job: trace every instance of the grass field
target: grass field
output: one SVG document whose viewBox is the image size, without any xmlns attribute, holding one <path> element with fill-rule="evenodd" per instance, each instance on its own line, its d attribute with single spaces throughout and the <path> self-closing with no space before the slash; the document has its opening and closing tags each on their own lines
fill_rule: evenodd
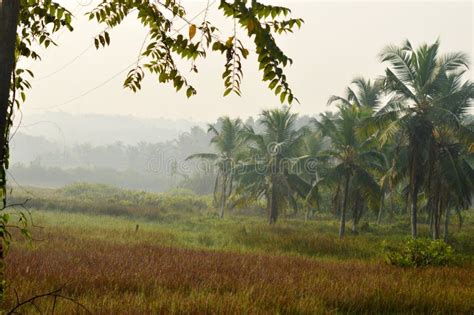
<svg viewBox="0 0 474 315">
<path fill-rule="evenodd" d="M 474 311 L 474 226 L 471 218 L 467 218 L 464 228 L 458 233 L 454 227 L 453 245 L 463 256 L 464 263 L 457 267 L 402 268 L 385 265 L 381 253 L 383 239 L 395 243 L 404 240 L 408 227 L 404 222 L 383 226 L 367 225 L 358 236 L 349 236 L 343 240 L 337 239 L 337 225 L 335 221 L 317 218 L 307 223 L 300 220 L 283 220 L 273 227 L 268 226 L 263 218 L 233 215 L 219 221 L 213 213 L 169 214 L 153 220 L 118 216 L 84 214 L 56 211 L 34 210 L 33 215 L 36 225 L 33 244 L 16 242 L 8 255 L 7 275 L 10 286 L 8 290 L 8 305 L 14 305 L 17 293 L 20 300 L 58 288 L 63 288 L 62 293 L 85 305 L 93 314 L 194 313 L 220 313 L 343 314 L 348 313 L 371 314 L 389 313 L 470 314 Z M 80 307 L 68 301 L 45 298 L 36 304 L 46 313 L 51 313 L 54 304 L 56 313 L 67 314 L 84 312 Z M 31 306 L 21 311 L 34 313 L 35 309 Z"/>
</svg>

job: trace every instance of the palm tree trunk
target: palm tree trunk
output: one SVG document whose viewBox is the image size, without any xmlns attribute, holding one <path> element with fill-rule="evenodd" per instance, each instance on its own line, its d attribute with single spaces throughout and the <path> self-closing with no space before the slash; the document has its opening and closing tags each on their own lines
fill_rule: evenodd
<svg viewBox="0 0 474 315">
<path fill-rule="evenodd" d="M 353 209 L 352 228 L 352 232 L 353 234 L 357 234 L 357 225 L 362 214 L 362 201 L 360 197 L 356 197 L 355 200 L 354 208 Z"/>
<path fill-rule="evenodd" d="M 224 217 L 224 213 L 226 201 L 226 197 L 227 179 L 227 175 L 223 175 L 222 186 L 222 191 L 220 209 L 220 217 L 221 219 Z"/>
<path fill-rule="evenodd" d="M 214 206 L 217 208 L 219 205 L 217 198 L 218 194 L 218 188 L 219 178 L 220 176 L 218 171 L 218 175 L 217 173 L 214 186 L 213 196 Z"/>
<path fill-rule="evenodd" d="M 15 51 L 17 27 L 20 8 L 20 0 L 0 0 L 0 128 L 1 132 L 0 139 L 0 168 L 2 173 L 5 174 L 5 167 L 7 160 L 7 153 L 8 121 L 7 123 L 8 116 L 10 89 L 11 80 L 15 65 Z M 0 233 L 0 304 L 3 304 L 5 288 L 5 282 L 4 267 L 5 269 L 4 237 L 3 233 Z M 0 188 L 5 194 L 6 186 L 6 179 L 4 174 L 0 180 Z M 3 225 L 7 222 L 1 222 Z"/>
<path fill-rule="evenodd" d="M 435 239 L 439 239 L 441 234 L 441 227 L 442 215 L 442 211 L 445 205 L 444 199 L 441 197 L 443 197 L 442 194 L 439 198 L 439 204 L 437 208 L 436 207 L 435 220 L 434 233 L 433 238 Z"/>
<path fill-rule="evenodd" d="M 440 239 L 439 238 L 439 218 L 438 213 L 440 206 L 440 200 L 435 206 L 433 209 L 433 223 L 432 236 L 434 240 Z"/>
<path fill-rule="evenodd" d="M 433 229 L 434 221 L 434 213 L 433 206 L 432 206 L 429 201 L 428 205 L 427 210 L 428 208 L 428 220 L 429 224 L 430 232 L 432 235 L 434 228 Z"/>
<path fill-rule="evenodd" d="M 381 224 L 382 215 L 384 207 L 385 201 L 385 194 L 382 190 L 380 205 L 379 211 L 377 219 L 377 224 Z"/>
<path fill-rule="evenodd" d="M 271 225 L 276 223 L 278 214 L 277 201 L 276 191 L 274 189 L 272 184 L 272 187 L 270 191 L 269 206 L 269 224 L 271 224 Z"/>
<path fill-rule="evenodd" d="M 340 215 L 340 202 L 339 198 L 340 192 L 340 182 L 338 185 L 335 193 L 332 200 L 332 211 L 335 216 L 338 215 Z"/>
<path fill-rule="evenodd" d="M 418 192 L 419 188 L 417 183 L 415 183 L 414 186 L 412 194 L 412 202 L 411 221 L 411 233 L 413 238 L 417 238 L 417 207 L 418 205 L 417 201 L 418 197 Z"/>
<path fill-rule="evenodd" d="M 308 203 L 305 215 L 305 217 L 304 221 L 307 222 L 309 219 L 309 217 L 311 209 L 310 205 Z"/>
<path fill-rule="evenodd" d="M 306 206 L 305 221 L 306 222 L 308 221 L 310 216 L 313 212 L 312 210 L 313 210 L 309 201 L 308 201 Z M 315 180 L 312 178 L 311 177 L 310 184 L 311 189 L 313 189 L 314 183 L 315 185 Z"/>
<path fill-rule="evenodd" d="M 395 209 L 395 199 L 394 201 L 395 195 L 394 197 L 395 191 L 393 190 L 391 190 L 390 195 L 390 205 L 391 211 L 389 217 L 391 223 L 395 214 L 396 210 Z"/>
<path fill-rule="evenodd" d="M 446 210 L 444 226 L 444 241 L 447 242 L 449 238 L 449 225 L 451 208 L 450 210 L 449 206 Z"/>
<path fill-rule="evenodd" d="M 345 182 L 344 195 L 343 203 L 341 211 L 340 222 L 339 234 L 339 238 L 343 238 L 345 234 L 345 220 L 347 205 L 348 201 L 349 185 L 350 179 L 350 175 L 349 172 L 346 176 Z"/>
</svg>

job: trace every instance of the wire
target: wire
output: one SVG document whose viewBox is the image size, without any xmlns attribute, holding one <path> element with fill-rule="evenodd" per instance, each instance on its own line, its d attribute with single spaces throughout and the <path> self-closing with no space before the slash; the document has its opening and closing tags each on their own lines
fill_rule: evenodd
<svg viewBox="0 0 474 315">
<path fill-rule="evenodd" d="M 75 101 L 91 93 L 104 86 L 111 81 L 116 78 L 136 63 L 135 59 L 133 62 L 129 64 L 113 75 L 104 81 L 90 89 L 82 93 L 63 102 L 52 106 L 44 107 L 37 107 L 31 109 L 38 110 L 45 110 L 57 108 L 66 105 Z"/>
<path fill-rule="evenodd" d="M 95 91 L 104 86 L 111 81 L 126 71 L 132 66 L 134 65 L 144 57 L 140 56 L 125 67 L 120 70 L 104 81 L 78 95 L 58 104 L 51 106 L 30 108 L 36 110 L 46 110 L 58 108 L 71 103 Z M 173 35 L 175 35 L 185 28 L 190 23 L 201 15 L 208 10 L 208 8 L 214 4 L 218 0 L 213 0 L 209 7 L 202 10 L 194 16 L 188 21 L 185 21 L 188 23 L 177 29 Z M 81 56 L 78 56 L 74 59 L 76 60 Z M 55 72 L 62 71 L 60 70 Z"/>
<path fill-rule="evenodd" d="M 41 81 L 55 75 L 56 74 L 62 71 L 71 65 L 75 62 L 81 57 L 89 50 L 94 46 L 92 43 L 82 51 L 79 54 L 69 61 L 56 70 L 36 80 L 37 81 Z"/>
</svg>

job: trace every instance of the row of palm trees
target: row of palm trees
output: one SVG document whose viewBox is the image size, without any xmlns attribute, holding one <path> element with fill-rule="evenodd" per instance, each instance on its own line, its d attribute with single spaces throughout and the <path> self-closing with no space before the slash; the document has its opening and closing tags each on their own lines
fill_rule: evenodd
<svg viewBox="0 0 474 315">
<path fill-rule="evenodd" d="M 412 236 L 416 238 L 419 210 L 427 213 L 433 238 L 439 239 L 444 216 L 444 233 L 446 238 L 452 210 L 460 216 L 462 210 L 470 207 L 474 186 L 474 122 L 469 114 L 474 96 L 474 83 L 464 78 L 468 67 L 467 56 L 461 53 L 440 55 L 438 41 L 431 45 L 425 44 L 416 49 L 407 41 L 400 46 L 388 46 L 380 54 L 381 61 L 388 64 L 383 77 L 373 82 L 357 77 L 347 89 L 344 96 L 330 96 L 328 103 L 337 105 L 337 111 L 321 114 L 309 125 L 298 129 L 294 126 L 298 115 L 286 108 L 262 111 L 257 130 L 242 123 L 241 119 L 222 118 L 217 126 L 209 126 L 217 154 L 196 154 L 189 157 L 213 160 L 218 170 L 215 187 L 215 196 L 223 218 L 225 208 L 234 206 L 236 200 L 266 200 L 270 225 L 276 222 L 280 212 L 304 204 L 307 210 L 307 217 L 321 206 L 322 200 L 330 200 L 332 211 L 340 217 L 339 236 L 344 237 L 348 212 L 352 213 L 352 232 L 357 233 L 357 225 L 364 213 L 370 210 L 376 211 L 379 224 L 386 211 L 394 215 L 397 207 L 410 210 Z"/>
</svg>

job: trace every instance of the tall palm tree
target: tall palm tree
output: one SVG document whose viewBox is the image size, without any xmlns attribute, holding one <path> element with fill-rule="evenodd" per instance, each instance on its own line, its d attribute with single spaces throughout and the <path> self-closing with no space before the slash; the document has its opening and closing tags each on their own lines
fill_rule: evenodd
<svg viewBox="0 0 474 315">
<path fill-rule="evenodd" d="M 214 196 L 215 202 L 219 203 L 220 211 L 220 217 L 223 219 L 228 197 L 232 194 L 233 188 L 233 184 L 234 180 L 232 170 L 239 158 L 239 152 L 241 152 L 241 133 L 243 125 L 240 119 L 233 120 L 228 117 L 223 117 L 217 125 L 209 125 L 208 132 L 213 134 L 211 141 L 218 153 L 199 153 L 188 156 L 186 160 L 199 158 L 214 162 L 217 167 L 217 174 L 214 187 Z M 219 188 L 220 186 L 220 201 L 217 202 Z"/>
<path fill-rule="evenodd" d="M 380 55 L 381 61 L 390 63 L 385 72 L 384 87 L 385 91 L 393 96 L 392 101 L 380 109 L 375 115 L 374 121 L 381 130 L 379 136 L 382 143 L 397 137 L 402 145 L 406 145 L 407 161 L 406 175 L 409 182 L 409 195 L 411 199 L 411 228 L 413 237 L 417 237 L 417 227 L 418 197 L 424 183 L 429 182 L 433 178 L 438 151 L 435 137 L 440 127 L 450 128 L 462 133 L 472 140 L 472 133 L 467 131 L 460 122 L 461 117 L 466 113 L 473 95 L 473 86 L 470 81 L 462 83 L 462 76 L 468 67 L 467 56 L 462 53 L 453 53 L 442 56 L 438 55 L 439 41 L 431 45 L 423 44 L 416 51 L 408 40 L 402 46 L 387 46 Z"/>
<path fill-rule="evenodd" d="M 328 145 L 323 136 L 320 130 L 316 130 L 307 132 L 303 139 L 303 145 L 302 149 L 304 154 L 300 159 L 299 168 L 301 171 L 301 177 L 310 184 L 311 188 L 310 194 L 305 197 L 306 206 L 305 221 L 309 220 L 309 217 L 319 205 L 321 201 L 321 195 L 320 197 L 318 182 L 327 171 L 328 158 L 322 153 L 327 149 Z"/>
<path fill-rule="evenodd" d="M 448 230 L 450 211 L 453 207 L 458 211 L 462 209 L 468 209 L 471 204 L 471 197 L 474 193 L 474 169 L 469 160 L 472 155 L 465 144 L 459 142 L 455 134 L 451 130 L 438 128 L 439 133 L 436 136 L 437 158 L 433 166 L 433 174 L 430 182 L 426 183 L 426 190 L 429 194 L 430 215 L 432 219 L 432 236 L 434 240 L 440 238 L 441 230 L 442 215 L 445 214 L 445 221 L 444 238 L 448 239 Z"/>
<path fill-rule="evenodd" d="M 379 105 L 381 97 L 382 87 L 382 83 L 379 79 L 374 82 L 370 80 L 366 80 L 361 77 L 356 77 L 351 83 L 352 86 L 355 86 L 355 90 L 353 87 L 349 86 L 346 88 L 345 95 L 341 97 L 341 96 L 332 95 L 328 100 L 327 104 L 330 105 L 334 103 L 343 106 L 350 106 L 354 105 L 359 107 L 363 107 L 375 109 Z"/>
<path fill-rule="evenodd" d="M 343 192 L 342 207 L 340 213 L 340 222 L 339 237 L 343 238 L 345 234 L 346 213 L 348 208 L 350 195 L 357 189 L 357 193 L 361 200 L 354 200 L 353 215 L 353 225 L 355 229 L 360 213 L 360 202 L 364 202 L 373 197 L 378 198 L 379 190 L 378 184 L 370 170 L 374 168 L 380 168 L 380 163 L 381 157 L 373 148 L 370 137 L 367 137 L 360 129 L 362 122 L 371 115 L 371 109 L 352 105 L 350 106 L 341 106 L 338 114 L 334 119 L 323 114 L 320 121 L 317 122 L 319 129 L 331 140 L 331 148 L 325 152 L 331 159 L 332 167 L 331 171 L 327 173 L 327 181 L 339 180 L 339 187 L 343 187 Z"/>
<path fill-rule="evenodd" d="M 298 161 L 305 131 L 304 129 L 296 130 L 295 125 L 297 114 L 291 113 L 289 108 L 263 111 L 259 123 L 264 128 L 261 134 L 256 133 L 249 125 L 243 133 L 248 149 L 249 158 L 245 163 L 241 163 L 236 170 L 239 186 L 238 190 L 243 198 L 266 198 L 270 225 L 276 223 L 279 213 L 288 206 L 296 208 L 296 196 L 305 197 L 310 190 L 310 185 L 301 178 L 293 169 L 293 165 Z"/>
</svg>

